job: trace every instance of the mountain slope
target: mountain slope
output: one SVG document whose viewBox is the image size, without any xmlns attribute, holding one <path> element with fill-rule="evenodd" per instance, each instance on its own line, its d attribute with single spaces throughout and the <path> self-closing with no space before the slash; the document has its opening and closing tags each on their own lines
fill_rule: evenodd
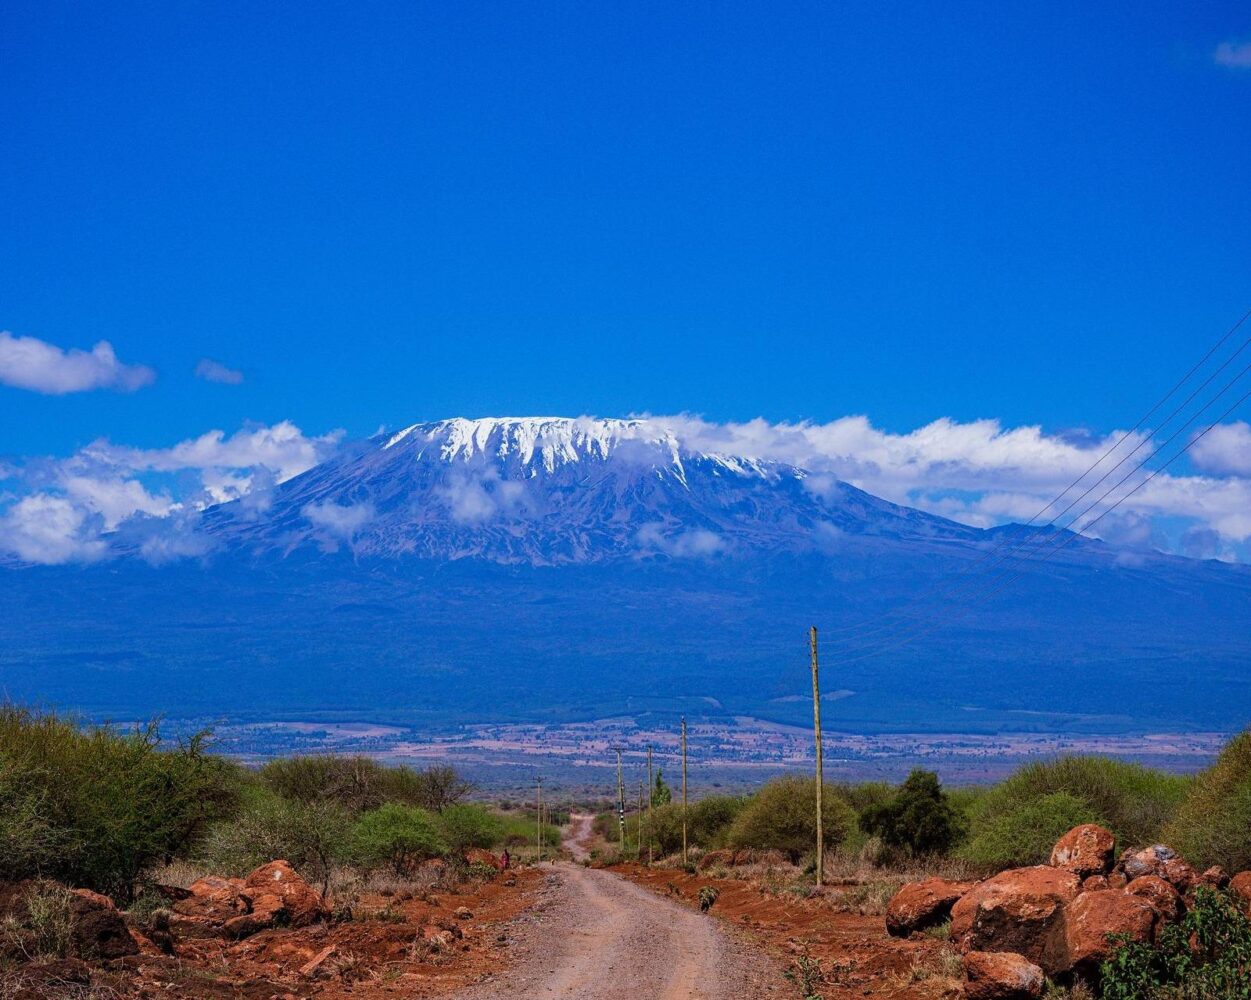
<svg viewBox="0 0 1251 1000">
<path fill-rule="evenodd" d="M 205 511 L 201 530 L 214 544 L 208 557 L 158 566 L 127 557 L 88 567 L 47 567 L 0 571 L 0 681 L 7 695 L 124 717 L 156 712 L 203 717 L 389 719 L 433 729 L 469 721 L 583 719 L 623 714 L 745 716 L 802 724 L 808 716 L 805 633 L 813 622 L 823 629 L 827 686 L 843 693 L 825 709 L 831 729 L 909 731 L 1234 729 L 1251 715 L 1251 573 L 1248 568 L 1124 550 L 1080 538 L 1046 562 L 1026 553 L 1003 576 L 990 547 L 1005 537 L 1029 537 L 1020 526 L 983 531 L 895 505 L 796 468 L 694 451 L 648 422 L 533 419 L 444 421 L 369 440 L 265 494 Z"/>
</svg>

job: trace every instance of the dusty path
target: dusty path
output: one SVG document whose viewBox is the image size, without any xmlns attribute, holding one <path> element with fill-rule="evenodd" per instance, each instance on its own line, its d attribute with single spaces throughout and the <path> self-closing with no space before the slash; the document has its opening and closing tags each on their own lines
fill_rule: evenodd
<svg viewBox="0 0 1251 1000">
<path fill-rule="evenodd" d="M 538 905 L 514 924 L 509 943 L 512 960 L 508 969 L 458 996 L 459 1000 L 569 1000 L 722 1000 L 791 995 L 776 963 L 744 942 L 722 922 L 647 891 L 610 872 L 564 863 L 552 865 Z"/>
<path fill-rule="evenodd" d="M 571 814 L 567 833 L 562 838 L 562 846 L 568 850 L 575 861 L 584 861 L 590 858 L 590 842 L 592 835 L 592 825 L 594 817 L 590 814 Z"/>
</svg>

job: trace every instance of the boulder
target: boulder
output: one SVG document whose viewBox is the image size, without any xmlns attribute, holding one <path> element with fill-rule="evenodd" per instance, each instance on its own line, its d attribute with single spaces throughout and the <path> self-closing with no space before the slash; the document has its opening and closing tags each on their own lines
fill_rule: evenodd
<svg viewBox="0 0 1251 1000">
<path fill-rule="evenodd" d="M 273 912 L 283 911 L 286 923 L 292 927 L 302 927 L 325 918 L 327 914 L 321 895 L 304 881 L 285 860 L 277 860 L 262 866 L 250 873 L 244 881 L 243 894 L 250 904 L 250 910 L 253 914 L 259 910 L 262 897 L 269 896 L 277 897 L 280 904 Z M 265 907 L 273 908 L 271 901 L 265 901 Z"/>
<path fill-rule="evenodd" d="M 196 918 L 213 923 L 222 923 L 236 916 L 248 912 L 249 906 L 243 896 L 244 880 L 235 878 L 226 879 L 215 876 L 206 876 L 196 881 L 189 887 L 187 896 L 174 902 L 171 908 L 174 913 L 185 917 Z"/>
<path fill-rule="evenodd" d="M 1193 887 L 1201 876 L 1194 868 L 1181 858 L 1177 857 L 1165 861 L 1162 867 L 1161 876 L 1183 894 Z"/>
<path fill-rule="evenodd" d="M 1159 919 L 1165 922 L 1170 922 L 1179 918 L 1183 908 L 1182 898 L 1174 886 L 1160 876 L 1146 875 L 1135 879 L 1126 886 L 1124 892 L 1145 899 L 1155 910 Z"/>
<path fill-rule="evenodd" d="M 1154 875 L 1163 876 L 1167 862 L 1177 860 L 1178 856 L 1175 851 L 1165 845 L 1158 844 L 1138 850 L 1127 850 L 1122 856 L 1116 867 L 1129 881 L 1145 875 Z"/>
<path fill-rule="evenodd" d="M 1202 885 L 1217 889 L 1223 889 L 1229 885 L 1230 879 L 1224 870 L 1219 866 L 1213 866 L 1203 872 L 1195 881 L 1195 885 Z"/>
<path fill-rule="evenodd" d="M 1251 917 L 1251 871 L 1244 871 L 1236 874 L 1230 880 L 1228 886 L 1231 895 L 1241 908 L 1245 914 Z"/>
<path fill-rule="evenodd" d="M 1079 896 L 1079 879 L 1075 874 L 1047 866 L 1037 866 L 1005 871 L 977 885 L 959 899 L 952 909 L 950 933 L 953 941 L 966 953 L 973 951 L 997 951 L 1016 952 L 1038 965 L 1049 975 L 1061 970 L 1064 957 L 1053 954 L 1053 930 L 1063 927 L 1064 907 Z M 1110 894 L 1090 893 L 1093 898 Z"/>
<path fill-rule="evenodd" d="M 1100 874 L 1086 877 L 1081 884 L 1081 891 L 1108 891 L 1111 887 L 1108 876 Z"/>
<path fill-rule="evenodd" d="M 1045 981 L 1043 970 L 1019 954 L 1008 952 L 987 952 L 973 951 L 964 955 L 964 964 L 967 981 L 965 997 L 969 1000 L 1034 1000 L 1041 996 Z"/>
<path fill-rule="evenodd" d="M 713 867 L 732 867 L 735 862 L 735 853 L 730 850 L 713 850 L 704 854 L 697 863 L 697 870 L 705 871 Z"/>
<path fill-rule="evenodd" d="M 72 920 L 71 938 L 74 954 L 82 958 L 93 959 L 113 959 L 136 954 L 140 947 L 129 931 L 121 914 L 109 898 L 90 890 L 71 890 L 69 904 Z"/>
<path fill-rule="evenodd" d="M 1088 980 L 1095 980 L 1101 964 L 1117 946 L 1108 939 L 1113 935 L 1127 935 L 1130 941 L 1149 942 L 1153 939 L 1157 917 L 1155 907 L 1144 898 L 1124 892 L 1081 893 L 1066 909 L 1062 923 L 1058 930 L 1062 931 L 1063 947 L 1052 949 L 1057 960 L 1048 974 L 1071 973 Z"/>
<path fill-rule="evenodd" d="M 464 852 L 464 860 L 469 864 L 477 864 L 490 867 L 497 871 L 502 871 L 504 867 L 502 858 L 487 850 L 475 848 L 470 848 Z"/>
<path fill-rule="evenodd" d="M 1106 873 L 1111 870 L 1114 860 L 1115 839 L 1111 831 L 1097 824 L 1084 824 L 1071 829 L 1060 838 L 1053 847 L 1050 858 L 1051 866 L 1074 873 L 1080 877 Z"/>
<path fill-rule="evenodd" d="M 886 914 L 886 927 L 889 934 L 899 937 L 906 937 L 914 932 L 940 925 L 950 918 L 952 907 L 975 883 L 951 881 L 939 878 L 931 878 L 922 881 L 905 884 L 890 900 Z"/>
<path fill-rule="evenodd" d="M 227 920 L 223 926 L 224 931 L 233 937 L 242 938 L 279 924 L 290 924 L 289 914 L 282 897 L 276 894 L 265 892 L 249 898 L 251 908 L 248 913 Z"/>
</svg>

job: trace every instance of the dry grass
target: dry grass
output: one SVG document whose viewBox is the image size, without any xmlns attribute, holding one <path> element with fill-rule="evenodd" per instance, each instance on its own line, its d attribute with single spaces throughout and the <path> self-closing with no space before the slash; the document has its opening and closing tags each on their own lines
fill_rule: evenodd
<svg viewBox="0 0 1251 1000">
<path fill-rule="evenodd" d="M 893 973 L 889 976 L 887 985 L 892 989 L 897 991 L 919 983 L 928 983 L 941 986 L 945 993 L 948 989 L 954 992 L 961 990 L 964 979 L 963 961 L 959 953 L 952 947 L 947 946 L 937 953 L 914 962 L 907 971 Z"/>
<path fill-rule="evenodd" d="M 148 870 L 145 874 L 143 881 L 154 884 L 166 885 L 186 889 L 199 879 L 212 873 L 202 866 L 186 861 L 178 860 L 165 865 Z"/>
</svg>

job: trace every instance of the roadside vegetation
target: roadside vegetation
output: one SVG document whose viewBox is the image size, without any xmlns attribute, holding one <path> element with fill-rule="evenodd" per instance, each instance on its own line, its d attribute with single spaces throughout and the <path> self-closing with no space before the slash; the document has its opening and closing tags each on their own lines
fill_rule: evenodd
<svg viewBox="0 0 1251 1000">
<path fill-rule="evenodd" d="M 156 723 L 128 730 L 78 725 L 73 719 L 11 707 L 0 708 L 0 881 L 45 880 L 104 893 L 123 905 L 133 904 L 157 878 L 172 871 L 239 877 L 270 861 L 283 858 L 324 893 L 345 873 L 403 872 L 434 858 L 460 859 L 471 849 L 509 850 L 521 858 L 533 851 L 537 830 L 534 812 L 493 808 L 466 801 L 472 787 L 451 767 L 386 767 L 366 757 L 305 756 L 275 760 L 254 771 L 213 753 L 208 733 L 173 742 L 162 739 Z M 559 828 L 549 825 L 544 830 L 547 845 L 559 845 Z"/>
</svg>

